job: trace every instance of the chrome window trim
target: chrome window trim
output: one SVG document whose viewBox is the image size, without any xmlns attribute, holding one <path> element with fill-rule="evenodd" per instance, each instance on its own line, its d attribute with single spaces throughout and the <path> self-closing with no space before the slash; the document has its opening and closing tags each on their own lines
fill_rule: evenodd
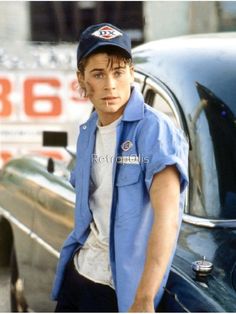
<svg viewBox="0 0 236 314">
<path fill-rule="evenodd" d="M 177 111 L 176 106 L 172 98 L 159 84 L 149 77 L 146 79 L 145 86 L 145 93 L 148 86 L 146 85 L 149 85 L 152 89 L 153 87 L 154 92 L 156 92 L 163 97 L 163 98 L 169 105 L 174 114 L 175 117 L 180 127 L 184 130 L 183 124 L 181 119 L 180 118 L 180 113 Z"/>
<path fill-rule="evenodd" d="M 197 226 L 211 228 L 236 228 L 236 220 L 234 219 L 225 220 L 221 219 L 208 219 L 200 217 L 194 216 L 187 214 L 183 214 L 183 222 Z"/>
<path fill-rule="evenodd" d="M 134 72 L 134 84 L 140 84 L 141 88 L 141 92 L 142 92 L 145 86 L 145 82 L 146 76 L 143 74 L 139 72 L 135 71 Z"/>
<path fill-rule="evenodd" d="M 45 249 L 52 255 L 58 259 L 59 259 L 60 253 L 56 250 L 49 244 L 35 233 L 21 222 L 17 219 L 8 211 L 0 206 L 0 215 L 1 215 L 13 224 L 20 230 L 23 232 L 33 240 L 43 247 Z"/>
</svg>

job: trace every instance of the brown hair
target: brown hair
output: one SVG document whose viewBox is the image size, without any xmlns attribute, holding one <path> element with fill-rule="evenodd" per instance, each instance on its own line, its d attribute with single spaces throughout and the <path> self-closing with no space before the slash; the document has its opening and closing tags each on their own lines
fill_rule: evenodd
<svg viewBox="0 0 236 314">
<path fill-rule="evenodd" d="M 108 67 L 112 67 L 115 62 L 118 62 L 119 64 L 123 63 L 126 65 L 132 66 L 133 65 L 131 57 L 122 49 L 118 47 L 107 45 L 109 46 L 100 47 L 87 56 L 83 58 L 82 59 L 77 66 L 78 71 L 83 74 L 88 60 L 90 56 L 100 53 L 106 53 L 108 56 Z"/>
</svg>

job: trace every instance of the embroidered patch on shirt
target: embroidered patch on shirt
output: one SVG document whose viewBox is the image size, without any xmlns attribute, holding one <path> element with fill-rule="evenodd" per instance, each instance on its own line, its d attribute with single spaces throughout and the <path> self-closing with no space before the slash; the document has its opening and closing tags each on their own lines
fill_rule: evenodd
<svg viewBox="0 0 236 314">
<path fill-rule="evenodd" d="M 133 145 L 133 143 L 129 140 L 125 141 L 121 146 L 121 147 L 123 151 L 128 151 Z"/>
<path fill-rule="evenodd" d="M 92 35 L 100 38 L 109 40 L 115 38 L 119 36 L 123 36 L 122 33 L 113 28 L 109 26 L 104 26 L 102 27 L 93 33 L 92 34 Z"/>
</svg>

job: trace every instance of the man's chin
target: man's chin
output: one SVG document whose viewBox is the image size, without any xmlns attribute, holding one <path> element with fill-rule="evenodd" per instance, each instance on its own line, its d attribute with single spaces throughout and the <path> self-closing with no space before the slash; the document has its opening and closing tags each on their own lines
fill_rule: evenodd
<svg viewBox="0 0 236 314">
<path fill-rule="evenodd" d="M 104 108 L 103 107 L 103 112 L 111 113 L 115 113 L 122 110 L 123 106 L 122 106 L 115 104 L 109 104 L 109 105 Z"/>
</svg>

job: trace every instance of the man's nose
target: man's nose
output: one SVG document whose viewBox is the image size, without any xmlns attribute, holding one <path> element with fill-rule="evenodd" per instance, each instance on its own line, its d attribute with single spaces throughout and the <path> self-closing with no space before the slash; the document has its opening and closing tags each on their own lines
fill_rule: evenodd
<svg viewBox="0 0 236 314">
<path fill-rule="evenodd" d="M 105 89 L 115 89 L 116 87 L 116 82 L 113 76 L 112 77 L 112 73 L 111 75 L 107 75 L 107 77 L 105 83 Z"/>
</svg>

